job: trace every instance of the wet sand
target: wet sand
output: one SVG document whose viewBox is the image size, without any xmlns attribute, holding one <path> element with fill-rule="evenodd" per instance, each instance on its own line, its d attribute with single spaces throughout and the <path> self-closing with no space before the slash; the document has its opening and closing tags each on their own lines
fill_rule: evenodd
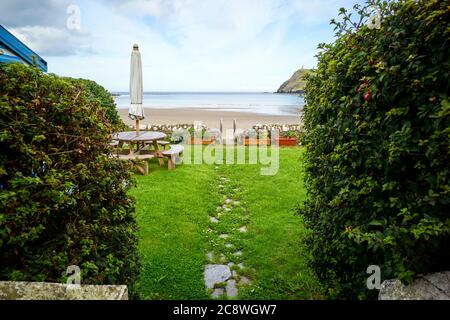
<svg viewBox="0 0 450 320">
<path fill-rule="evenodd" d="M 192 124 L 196 121 L 202 121 L 208 128 L 219 128 L 219 120 L 223 120 L 224 129 L 231 129 L 233 125 L 233 120 L 236 120 L 238 129 L 248 129 L 257 124 L 300 124 L 300 116 L 295 114 L 291 115 L 271 115 L 246 112 L 224 111 L 220 111 L 212 109 L 190 108 L 162 109 L 145 108 L 145 114 L 146 118 L 139 123 L 143 125 L 182 124 Z M 131 120 L 128 116 L 128 109 L 118 109 L 118 113 L 124 122 L 129 125 L 134 125 L 135 121 Z"/>
</svg>

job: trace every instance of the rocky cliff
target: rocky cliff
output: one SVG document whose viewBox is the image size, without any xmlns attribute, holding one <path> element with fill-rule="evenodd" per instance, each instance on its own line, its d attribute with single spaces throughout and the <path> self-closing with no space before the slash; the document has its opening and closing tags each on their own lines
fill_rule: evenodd
<svg viewBox="0 0 450 320">
<path fill-rule="evenodd" d="M 277 91 L 277 93 L 303 93 L 305 88 L 305 84 L 304 77 L 307 74 L 312 72 L 312 70 L 308 69 L 301 68 L 294 73 L 291 78 L 283 83 Z"/>
</svg>

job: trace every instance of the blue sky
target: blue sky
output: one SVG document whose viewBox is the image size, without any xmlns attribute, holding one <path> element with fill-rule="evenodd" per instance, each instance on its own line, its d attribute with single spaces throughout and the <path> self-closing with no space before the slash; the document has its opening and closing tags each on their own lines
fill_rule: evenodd
<svg viewBox="0 0 450 320">
<path fill-rule="evenodd" d="M 339 7 L 351 8 L 358 0 L 125 0 L 89 0 L 51 0 L 38 2 L 29 0 L 2 0 L 7 15 L 0 18 L 1 23 L 47 60 L 50 72 L 65 76 L 88 78 L 96 81 L 112 91 L 127 91 L 129 78 L 129 62 L 132 45 L 138 43 L 142 54 L 145 91 L 274 91 L 296 70 L 302 66 L 310 68 L 316 65 L 315 55 L 317 43 L 333 41 L 333 31 L 329 23 L 330 19 L 337 16 Z M 69 9 L 71 4 L 80 9 L 79 29 L 67 28 L 67 20 L 75 17 Z"/>
</svg>

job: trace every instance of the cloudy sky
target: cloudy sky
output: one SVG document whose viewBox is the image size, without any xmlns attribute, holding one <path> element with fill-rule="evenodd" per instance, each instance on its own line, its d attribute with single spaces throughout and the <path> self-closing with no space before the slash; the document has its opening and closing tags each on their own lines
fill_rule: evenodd
<svg viewBox="0 0 450 320">
<path fill-rule="evenodd" d="M 97 81 L 111 91 L 127 91 L 129 78 L 129 60 L 133 44 L 138 43 L 142 54 L 145 91 L 273 91 L 297 69 L 303 65 L 310 68 L 316 65 L 315 52 L 318 43 L 333 41 L 333 31 L 329 23 L 330 19 L 337 16 L 339 7 L 352 7 L 359 0 L 105 0 L 0 0 L 2 9 L 0 23 L 39 54 L 48 62 L 49 72 L 67 76 L 87 78 Z"/>
</svg>

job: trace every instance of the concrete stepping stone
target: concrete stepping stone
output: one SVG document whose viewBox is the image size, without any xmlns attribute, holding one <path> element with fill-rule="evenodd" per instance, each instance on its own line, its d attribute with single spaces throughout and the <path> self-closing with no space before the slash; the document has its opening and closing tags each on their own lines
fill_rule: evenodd
<svg viewBox="0 0 450 320">
<path fill-rule="evenodd" d="M 211 262 L 212 262 L 214 258 L 213 253 L 214 252 L 208 252 L 207 255 L 208 260 Z"/>
<path fill-rule="evenodd" d="M 210 222 L 214 223 L 218 223 L 220 221 L 218 219 L 214 217 L 210 217 Z"/>
<path fill-rule="evenodd" d="M 238 294 L 238 290 L 236 286 L 236 281 L 234 280 L 228 280 L 226 286 L 226 292 L 228 297 L 236 297 Z"/>
<path fill-rule="evenodd" d="M 220 298 L 224 293 L 224 289 L 222 288 L 218 288 L 214 289 L 214 290 L 211 295 L 212 298 Z"/>
<path fill-rule="evenodd" d="M 249 285 L 251 284 L 251 280 L 248 278 L 244 276 L 241 276 L 239 281 L 239 285 L 246 286 L 244 285 Z"/>
<path fill-rule="evenodd" d="M 239 228 L 239 231 L 242 233 L 246 233 L 247 231 L 247 227 L 245 226 L 243 226 Z"/>
<path fill-rule="evenodd" d="M 232 276 L 230 268 L 226 265 L 216 265 L 209 264 L 205 266 L 204 274 L 204 278 L 205 286 L 209 289 L 213 289 L 215 285 L 215 284 L 223 282 L 227 280 Z"/>
<path fill-rule="evenodd" d="M 238 252 L 234 252 L 233 255 L 236 256 L 242 256 L 242 251 L 236 251 Z"/>
</svg>

